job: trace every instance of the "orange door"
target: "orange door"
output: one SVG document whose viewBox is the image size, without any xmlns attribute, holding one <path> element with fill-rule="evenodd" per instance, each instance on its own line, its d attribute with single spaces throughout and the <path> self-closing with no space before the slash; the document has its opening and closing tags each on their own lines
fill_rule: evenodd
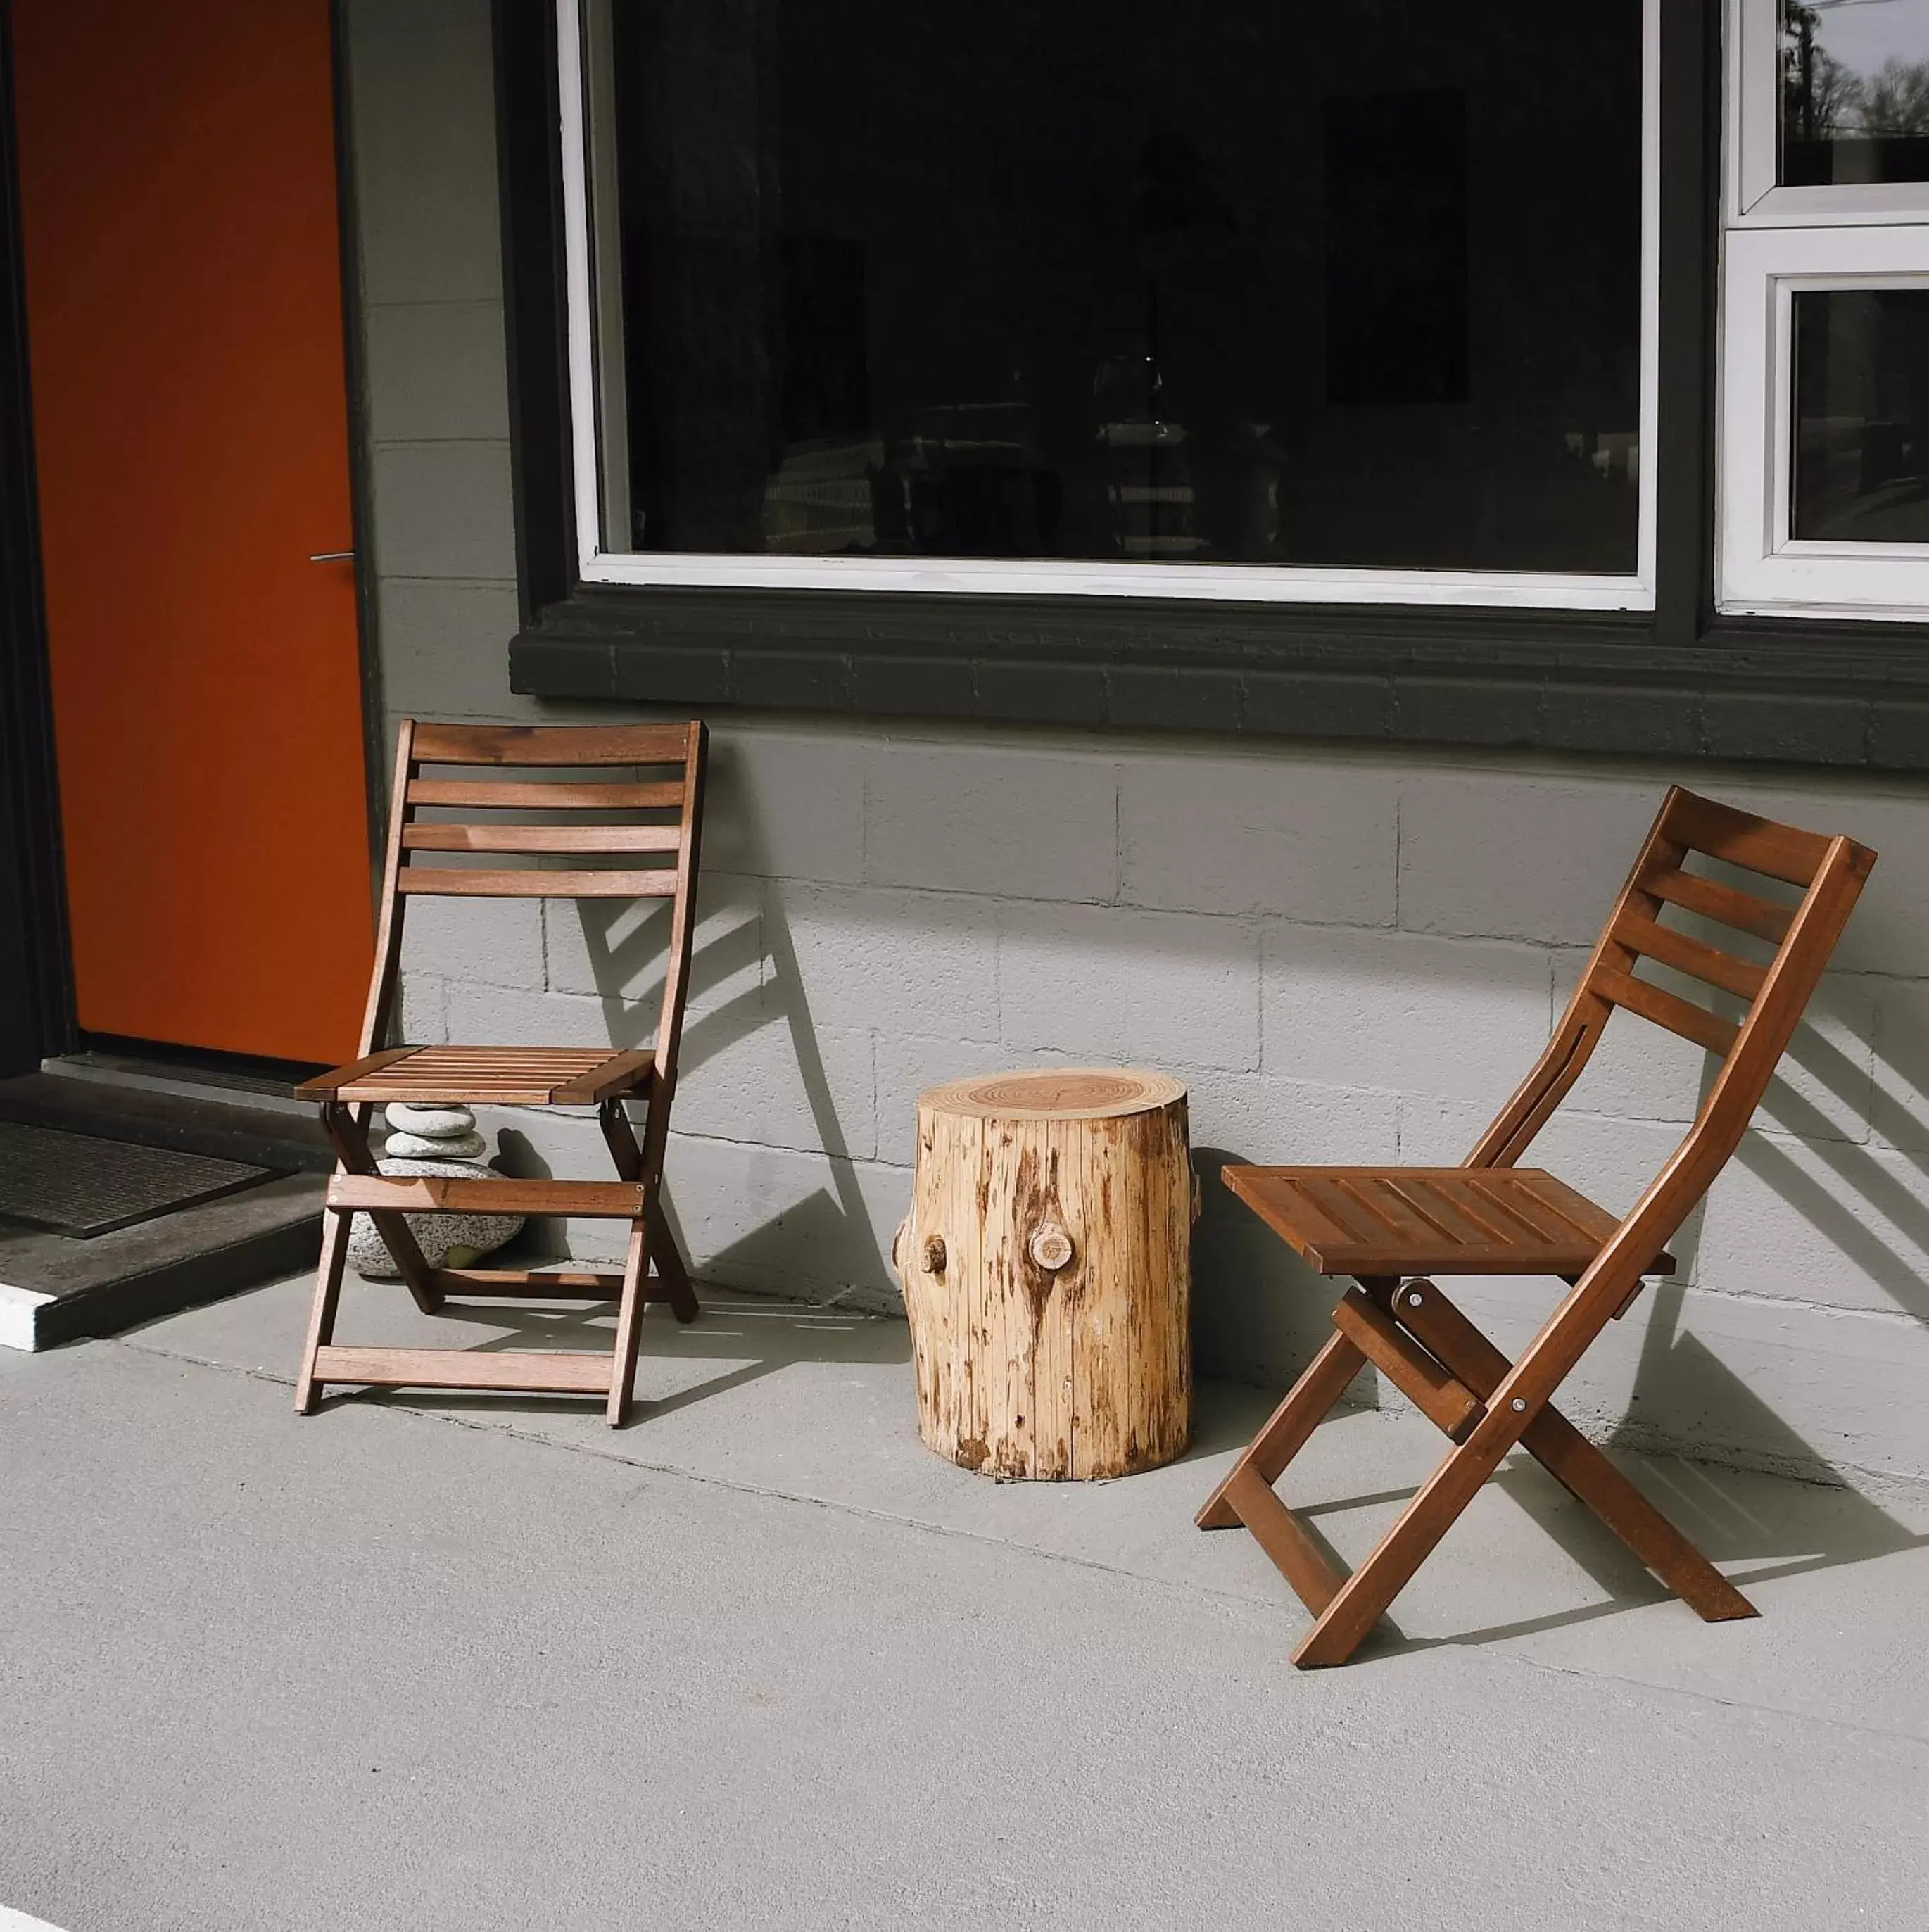
<svg viewBox="0 0 1929 1932">
<path fill-rule="evenodd" d="M 22 213 L 41 536 L 68 890 L 80 1024 L 88 1031 L 279 1058 L 331 1061 L 352 1054 L 372 946 L 360 676 L 352 565 L 308 560 L 351 544 L 328 0 L 13 0 Z"/>
</svg>

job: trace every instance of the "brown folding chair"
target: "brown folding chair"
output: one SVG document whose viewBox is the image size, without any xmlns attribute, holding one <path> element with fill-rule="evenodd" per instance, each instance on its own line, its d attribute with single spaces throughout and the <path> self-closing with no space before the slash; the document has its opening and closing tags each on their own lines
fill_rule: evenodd
<svg viewBox="0 0 1929 1932">
<path fill-rule="evenodd" d="M 1824 969 L 1876 856 L 1864 847 L 1753 817 L 1676 788 L 1670 790 L 1558 1028 L 1534 1069 L 1459 1168 L 1232 1166 L 1224 1174 L 1231 1189 L 1316 1270 L 1354 1280 L 1332 1318 L 1336 1330 L 1198 1514 L 1200 1528 L 1247 1527 L 1316 1618 L 1293 1655 L 1301 1667 L 1343 1664 L 1510 1450 L 1521 1443 L 1697 1613 L 1710 1622 L 1755 1616 L 1754 1607 L 1551 1404 L 1552 1396 L 1610 1320 L 1627 1312 L 1648 1276 L 1673 1271 L 1664 1249 L 1732 1154 Z M 1514 1165 L 1580 1075 L 1617 1006 L 1720 1054 L 1720 1066 L 1684 1139 L 1626 1217 L 1618 1220 L 1544 1171 Z M 1455 1444 L 1360 1568 L 1342 1576 L 1272 1486 L 1362 1366 L 1370 1361 Z M 1438 1289 L 1433 1276 L 1541 1273 L 1566 1280 L 1570 1288 L 1518 1360 L 1511 1364 Z M 1748 1003 L 1739 1024 L 1635 974 L 1644 958 Z M 1660 922 L 1666 907 L 1774 944 L 1772 958 L 1761 964 Z M 1792 907 L 1687 868 L 1694 853 L 1803 889 Z"/>
<path fill-rule="evenodd" d="M 316 1100 L 340 1162 L 327 1192 L 324 1234 L 313 1316 L 296 1390 L 298 1413 L 313 1414 L 326 1384 L 561 1393 L 604 1396 L 610 1425 L 622 1423 L 633 1390 L 643 1305 L 667 1300 L 680 1322 L 694 1320 L 698 1305 L 658 1199 L 691 955 L 706 734 L 703 724 L 502 728 L 404 722 L 399 730 L 375 965 L 357 1061 L 299 1086 L 297 1097 Z M 671 914 L 661 1012 L 653 1049 L 399 1046 L 377 1049 L 393 1016 L 406 901 L 417 896 L 670 899 Z M 357 1210 L 369 1213 L 418 1309 L 433 1313 L 447 1297 L 617 1301 L 614 1348 L 603 1353 L 335 1346 L 332 1342 L 350 1222 Z M 368 1140 L 372 1108 L 385 1102 L 596 1107 L 619 1181 L 381 1177 Z M 430 1268 L 404 1215 L 436 1212 L 575 1216 L 628 1222 L 627 1258 L 622 1274 Z M 518 768 L 668 768 L 649 779 L 518 778 Z M 470 808 L 546 822 L 466 821 Z M 645 1108 L 640 1144 L 626 1104 L 634 1100 Z M 466 767 L 458 776 L 422 777 L 423 766 Z M 505 867 L 497 855 L 533 855 L 536 865 Z M 579 869 L 548 869 L 548 855 L 566 855 Z M 482 867 L 442 854 L 492 854 Z M 418 818 L 424 808 L 444 813 L 437 823 Z M 624 870 L 594 864 L 614 856 Z"/>
</svg>

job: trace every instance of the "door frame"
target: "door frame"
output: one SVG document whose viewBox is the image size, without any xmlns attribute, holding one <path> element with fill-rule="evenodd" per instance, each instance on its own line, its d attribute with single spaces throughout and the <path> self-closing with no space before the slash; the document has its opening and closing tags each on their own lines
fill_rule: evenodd
<svg viewBox="0 0 1929 1932">
<path fill-rule="evenodd" d="M 69 1050 L 75 1039 L 75 1012 L 60 835 L 38 517 L 14 120 L 11 8 L 0 8 L 0 1076 L 34 1071 L 44 1057 Z"/>
<path fill-rule="evenodd" d="M 67 910 L 39 535 L 14 117 L 11 4 L 0 0 L 0 1077 L 35 1071 L 44 1058 L 73 1051 L 80 1042 Z M 377 640 L 376 580 L 368 550 L 374 531 L 367 391 L 350 129 L 350 68 L 345 0 L 329 0 L 332 89 L 350 488 L 367 803 L 365 830 L 372 903 L 379 872 L 386 761 Z"/>
</svg>

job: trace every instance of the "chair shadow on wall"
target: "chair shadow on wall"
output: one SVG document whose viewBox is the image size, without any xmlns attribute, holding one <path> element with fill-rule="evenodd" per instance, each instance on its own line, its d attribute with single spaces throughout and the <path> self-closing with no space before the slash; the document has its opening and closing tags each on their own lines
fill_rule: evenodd
<svg viewBox="0 0 1929 1932">
<path fill-rule="evenodd" d="M 719 876 L 749 888 L 747 900 L 698 887 L 694 939 L 663 1198 L 665 1215 L 698 1284 L 703 1314 L 685 1329 L 659 1304 L 646 1310 L 634 1421 L 642 1422 L 800 1363 L 909 1361 L 909 1336 L 902 1325 L 838 1306 L 840 1298 L 794 1302 L 730 1292 L 738 1276 L 769 1278 L 771 1250 L 854 1256 L 880 1276 L 886 1264 L 859 1188 L 786 922 L 766 890 L 767 845 L 760 824 L 740 818 L 735 828 L 748 869 Z M 693 1252 L 688 1226 L 678 1210 L 676 1130 L 706 1066 L 764 1028 L 784 1030 L 829 1181 L 707 1256 Z M 659 1017 L 670 908 L 663 901 L 589 900 L 547 902 L 547 920 L 580 920 L 581 941 L 611 1047 L 622 1051 L 650 1046 Z M 466 1321 L 496 1332 L 476 1345 L 478 1352 L 606 1347 L 614 1304 L 533 1306 L 450 1302 L 435 1319 Z M 551 1178 L 552 1167 L 526 1132 L 509 1126 L 499 1133 L 500 1167 L 521 1178 Z M 737 1363 L 660 1397 L 650 1394 L 652 1358 L 669 1364 Z M 554 1223 L 532 1227 L 501 1258 L 536 1266 L 564 1252 Z M 569 1400 L 524 1396 L 518 1405 L 534 1411 L 580 1412 Z M 436 1391 L 436 1408 L 484 1408 L 490 1399 Z M 729 754 L 713 754 L 711 797 L 731 783 Z M 745 809 L 742 788 L 732 802 Z"/>
</svg>

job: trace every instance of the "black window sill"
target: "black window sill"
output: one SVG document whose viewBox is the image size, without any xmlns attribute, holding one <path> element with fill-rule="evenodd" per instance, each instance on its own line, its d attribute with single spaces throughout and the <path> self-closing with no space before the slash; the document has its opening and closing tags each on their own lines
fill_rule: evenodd
<svg viewBox="0 0 1929 1932">
<path fill-rule="evenodd" d="M 1719 622 L 1691 642 L 1660 643 L 1649 615 L 1257 604 L 949 595 L 580 586 L 519 633 L 511 646 L 511 684 L 519 692 L 556 698 L 1091 727 L 1756 760 L 1893 771 L 1929 770 L 1929 626 L 1790 622 Z"/>
</svg>

